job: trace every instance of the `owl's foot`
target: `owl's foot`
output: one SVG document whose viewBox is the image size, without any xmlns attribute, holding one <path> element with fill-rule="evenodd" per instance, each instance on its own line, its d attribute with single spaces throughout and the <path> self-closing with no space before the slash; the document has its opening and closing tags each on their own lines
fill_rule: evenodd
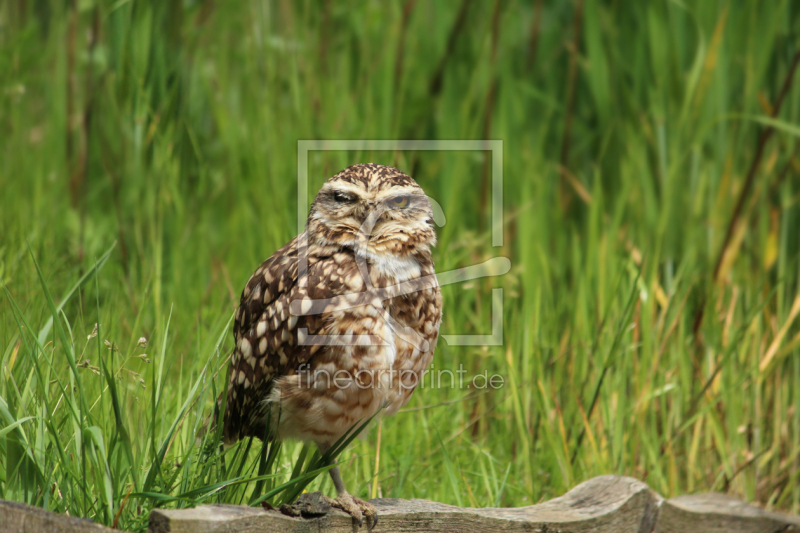
<svg viewBox="0 0 800 533">
<path fill-rule="evenodd" d="M 343 510 L 353 518 L 354 524 L 357 523 L 360 528 L 366 518 L 367 530 L 370 531 L 378 524 L 378 517 L 376 507 L 370 503 L 354 496 L 346 492 L 342 492 L 336 499 L 326 498 L 332 506 Z"/>
</svg>

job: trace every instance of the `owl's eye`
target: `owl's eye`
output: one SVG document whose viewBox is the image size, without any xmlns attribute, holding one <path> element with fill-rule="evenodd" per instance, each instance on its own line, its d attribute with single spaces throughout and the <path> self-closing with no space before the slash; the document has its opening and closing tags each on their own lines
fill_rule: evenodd
<svg viewBox="0 0 800 533">
<path fill-rule="evenodd" d="M 395 197 L 390 200 L 390 204 L 395 207 L 402 208 L 407 206 L 409 202 L 409 196 L 405 195 L 403 196 L 399 196 Z"/>
<path fill-rule="evenodd" d="M 353 197 L 345 193 L 338 191 L 334 191 L 333 196 L 334 200 L 340 203 L 348 203 L 353 201 L 354 199 Z"/>
</svg>

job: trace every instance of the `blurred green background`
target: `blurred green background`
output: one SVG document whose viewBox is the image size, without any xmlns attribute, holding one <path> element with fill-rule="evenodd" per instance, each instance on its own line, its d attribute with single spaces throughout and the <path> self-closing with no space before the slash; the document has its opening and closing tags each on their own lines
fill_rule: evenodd
<svg viewBox="0 0 800 533">
<path fill-rule="evenodd" d="M 798 43 L 800 4 L 791 0 L 515 1 L 378 1 L 6 0 L 0 7 L 0 278 L 5 286 L 0 313 L 0 497 L 142 530 L 150 507 L 255 501 L 259 444 L 242 443 L 227 464 L 195 447 L 195 434 L 221 384 L 232 338 L 228 324 L 245 281 L 260 262 L 297 233 L 297 140 L 312 139 L 498 139 L 504 141 L 504 246 L 493 249 L 489 227 L 491 167 L 488 152 L 311 152 L 309 202 L 323 180 L 353 162 L 378 162 L 410 172 L 448 217 L 433 257 L 440 272 L 505 255 L 513 265 L 509 275 L 445 287 L 443 334 L 490 333 L 492 288 L 503 287 L 504 346 L 438 346 L 434 368 L 503 375 L 501 390 L 421 389 L 404 412 L 374 428 L 340 457 L 347 487 L 356 495 L 430 499 L 465 506 L 521 506 L 550 498 L 597 474 L 616 473 L 637 477 L 665 496 L 714 489 L 783 510 L 800 511 L 800 199 Z M 275 460 L 271 488 L 288 479 L 308 450 L 288 442 Z M 326 475 L 308 486 L 333 491 Z"/>
</svg>

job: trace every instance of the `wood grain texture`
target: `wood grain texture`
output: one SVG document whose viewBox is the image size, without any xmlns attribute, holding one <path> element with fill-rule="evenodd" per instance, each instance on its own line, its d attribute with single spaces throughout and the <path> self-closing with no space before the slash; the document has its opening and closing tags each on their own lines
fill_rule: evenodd
<svg viewBox="0 0 800 533">
<path fill-rule="evenodd" d="M 781 513 L 771 512 L 726 495 L 717 493 L 678 496 L 664 502 L 659 515 L 656 533 L 690 532 L 694 531 L 712 533 L 759 533 L 796 532 L 800 531 L 800 517 Z"/>
<path fill-rule="evenodd" d="M 379 523 L 373 532 L 506 532 L 559 531 L 563 533 L 579 533 L 592 531 L 625 532 L 652 532 L 661 498 L 641 482 L 631 478 L 612 476 L 602 476 L 583 483 L 563 496 L 538 505 L 518 508 L 463 508 L 422 500 L 378 499 L 372 501 L 379 511 Z M 151 514 L 150 533 L 264 533 L 281 532 L 304 533 L 317 532 L 344 533 L 354 531 L 350 517 L 335 509 L 329 515 L 309 519 L 288 517 L 277 511 L 218 505 L 185 510 L 156 510 Z"/>
<path fill-rule="evenodd" d="M 518 508 L 463 508 L 422 500 L 378 499 L 371 502 L 378 508 L 380 520 L 373 532 L 440 532 L 463 533 L 501 532 L 578 533 L 588 532 L 607 533 L 675 533 L 692 532 L 715 533 L 757 533 L 800 532 L 800 517 L 768 511 L 723 494 L 704 494 L 680 496 L 665 501 L 645 484 L 632 478 L 613 476 L 601 476 L 581 484 L 562 496 L 541 504 Z M 149 533 L 349 533 L 355 531 L 349 516 L 336 509 L 328 510 L 328 505 L 314 493 L 303 495 L 301 504 L 294 506 L 295 513 L 306 517 L 290 517 L 276 510 L 228 505 L 204 505 L 193 509 L 173 510 L 154 510 L 150 515 Z M 87 520 L 61 515 L 24 504 L 0 500 L 0 533 L 110 533 L 114 530 Z"/>
<path fill-rule="evenodd" d="M 0 533 L 111 533 L 115 531 L 90 520 L 72 517 L 51 512 L 38 507 L 34 507 L 23 503 L 0 500 Z"/>
</svg>

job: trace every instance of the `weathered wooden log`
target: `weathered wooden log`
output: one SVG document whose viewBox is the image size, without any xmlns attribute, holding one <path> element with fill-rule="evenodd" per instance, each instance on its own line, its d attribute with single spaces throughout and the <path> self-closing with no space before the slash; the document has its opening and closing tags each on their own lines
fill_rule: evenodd
<svg viewBox="0 0 800 533">
<path fill-rule="evenodd" d="M 770 512 L 724 494 L 711 493 L 707 494 L 687 495 L 675 497 L 664 502 L 660 511 L 655 533 L 691 532 L 718 533 L 795 532 L 800 531 L 800 517 L 780 513 Z"/>
<path fill-rule="evenodd" d="M 612 476 L 601 476 L 584 483 L 562 496 L 541 504 L 518 508 L 463 508 L 421 500 L 380 499 L 371 501 L 378 507 L 380 521 L 374 532 L 443 532 L 466 533 L 495 531 L 514 532 L 582 532 L 615 533 L 619 532 L 662 533 L 694 532 L 723 533 L 800 532 L 800 517 L 767 511 L 723 494 L 704 494 L 681 496 L 665 501 L 641 482 L 631 478 Z M 303 495 L 303 503 L 293 506 L 298 518 L 287 516 L 276 510 L 227 505 L 205 505 L 193 509 L 173 510 L 155 510 L 150 514 L 149 533 L 237 533 L 306 532 L 329 533 L 353 532 L 351 518 L 337 509 L 332 509 L 315 493 Z M 111 529 L 88 520 L 61 515 L 19 503 L 0 500 L 0 533 L 112 533 Z"/>
<path fill-rule="evenodd" d="M 563 533 L 595 532 L 652 532 L 661 498 L 640 481 L 630 478 L 614 476 L 601 476 L 581 484 L 566 494 L 542 504 L 518 508 L 463 508 L 422 500 L 379 499 L 371 501 L 378 508 L 379 522 L 374 532 L 510 532 L 559 531 Z M 352 519 L 347 515 L 336 509 L 323 516 L 313 518 L 289 517 L 278 511 L 223 505 L 209 505 L 185 510 L 154 510 L 150 518 L 150 533 L 269 533 L 276 532 L 309 533 L 314 532 L 349 533 L 353 531 Z"/>
<path fill-rule="evenodd" d="M 0 532 L 7 533 L 114 533 L 114 530 L 87 519 L 77 518 L 52 512 L 22 503 L 0 500 Z"/>
</svg>

